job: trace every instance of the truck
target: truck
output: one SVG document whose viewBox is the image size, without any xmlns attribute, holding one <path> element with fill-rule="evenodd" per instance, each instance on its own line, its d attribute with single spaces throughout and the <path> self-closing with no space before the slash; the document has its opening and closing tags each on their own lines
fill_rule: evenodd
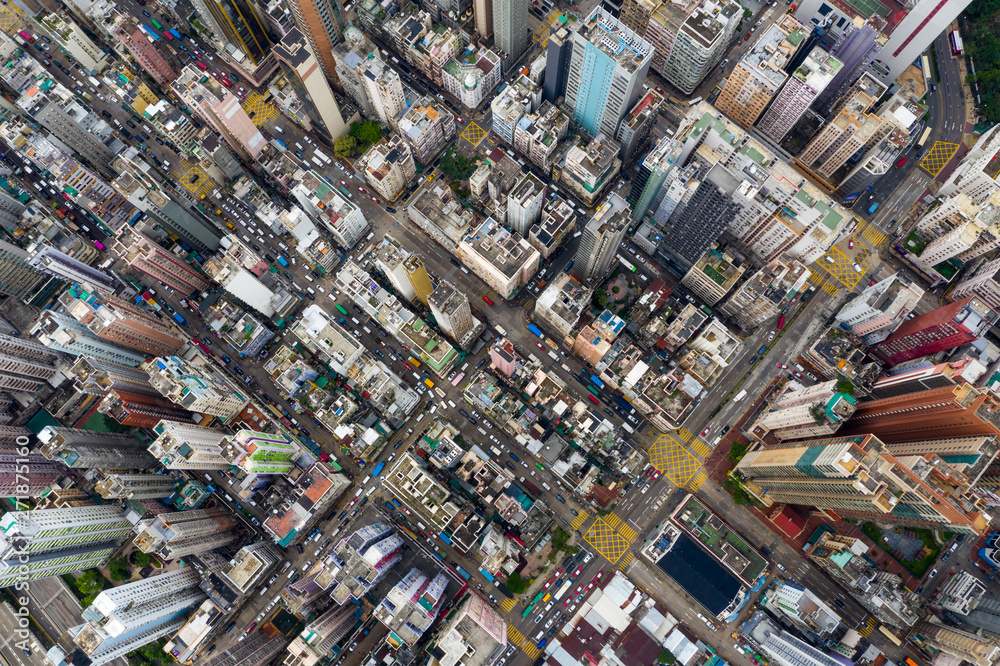
<svg viewBox="0 0 1000 666">
<path fill-rule="evenodd" d="M 468 580 L 472 577 L 471 576 L 465 569 L 460 566 L 456 567 L 458 573 L 463 579 Z"/>
<path fill-rule="evenodd" d="M 530 492 L 535 495 L 541 495 L 542 493 L 541 489 L 536 486 L 528 480 L 526 479 L 521 482 L 521 484 L 524 488 Z"/>
<path fill-rule="evenodd" d="M 544 334 L 538 327 L 533 324 L 529 323 L 527 329 L 532 333 L 539 338 L 544 338 Z"/>
<path fill-rule="evenodd" d="M 186 322 L 184 318 L 178 313 L 174 312 L 172 316 L 178 324 L 183 325 L 181 326 L 186 326 Z"/>
<path fill-rule="evenodd" d="M 573 582 L 572 580 L 567 580 L 559 589 L 555 594 L 553 598 L 558 602 L 572 586 Z"/>
<path fill-rule="evenodd" d="M 879 207 L 879 203 L 877 202 L 873 202 L 869 208 L 867 210 L 868 214 L 874 214 L 878 208 Z"/>
<path fill-rule="evenodd" d="M 495 582 L 495 577 L 487 571 L 485 569 L 481 569 L 479 573 L 490 582 Z"/>
<path fill-rule="evenodd" d="M 283 256 L 279 255 L 278 254 L 277 259 L 278 263 L 282 265 L 283 267 L 287 267 L 289 265 L 287 261 Z"/>
</svg>

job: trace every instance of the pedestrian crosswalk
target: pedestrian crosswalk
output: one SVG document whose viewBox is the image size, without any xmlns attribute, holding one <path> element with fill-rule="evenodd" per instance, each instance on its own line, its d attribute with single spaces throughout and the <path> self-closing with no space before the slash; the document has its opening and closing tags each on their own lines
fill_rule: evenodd
<svg viewBox="0 0 1000 666">
<path fill-rule="evenodd" d="M 616 514 L 610 513 L 603 517 L 605 521 L 611 528 L 616 529 L 621 522 L 621 520 Z"/>
<path fill-rule="evenodd" d="M 618 533 L 626 539 L 630 543 L 635 540 L 637 535 L 637 531 L 626 523 L 622 523 L 618 528 Z"/>
<path fill-rule="evenodd" d="M 620 559 L 616 566 L 620 571 L 625 571 L 631 563 L 635 557 L 633 552 L 629 551 Z"/>
<path fill-rule="evenodd" d="M 530 659 L 534 659 L 538 656 L 539 652 L 538 648 L 516 629 L 512 625 L 508 624 L 507 633 L 511 643 L 519 647 Z"/>
<path fill-rule="evenodd" d="M 589 517 L 589 513 L 585 511 L 580 511 L 578 515 L 574 517 L 574 518 L 570 525 L 572 530 L 576 530 L 582 526 L 586 521 Z"/>
<path fill-rule="evenodd" d="M 510 613 L 517 604 L 517 600 L 514 598 L 505 598 L 501 603 L 501 607 L 505 612 Z"/>
<path fill-rule="evenodd" d="M 689 450 L 693 453 L 703 458 L 707 457 L 710 453 L 710 449 L 707 444 L 696 438 L 689 443 Z"/>
<path fill-rule="evenodd" d="M 688 442 L 693 436 L 691 432 L 684 428 L 680 428 L 677 432 L 677 436 L 681 441 Z"/>
<path fill-rule="evenodd" d="M 697 491 L 704 482 L 708 480 L 708 474 L 702 469 L 690 479 L 686 486 L 687 490 L 692 493 Z"/>
<path fill-rule="evenodd" d="M 858 629 L 858 631 L 862 636 L 867 638 L 877 628 L 878 624 L 877 620 L 873 617 L 869 616 L 865 624 Z"/>
</svg>

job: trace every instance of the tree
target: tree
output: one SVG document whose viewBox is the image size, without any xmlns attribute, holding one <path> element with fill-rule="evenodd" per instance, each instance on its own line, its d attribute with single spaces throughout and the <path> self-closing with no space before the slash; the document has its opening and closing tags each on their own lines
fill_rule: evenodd
<svg viewBox="0 0 1000 666">
<path fill-rule="evenodd" d="M 609 297 L 607 293 L 604 289 L 596 289 L 592 295 L 592 303 L 597 309 L 602 310 L 606 309 L 609 302 Z"/>
<path fill-rule="evenodd" d="M 125 557 L 119 557 L 110 561 L 109 566 L 112 581 L 122 581 L 127 580 L 131 577 L 132 572 Z"/>
<path fill-rule="evenodd" d="M 527 589 L 528 585 L 519 572 L 513 572 L 508 578 L 506 585 L 508 591 L 514 594 L 521 594 Z"/>
<path fill-rule="evenodd" d="M 455 180 L 467 180 L 475 171 L 478 158 L 476 157 L 469 159 L 455 152 L 454 147 L 451 147 L 441 159 L 439 165 L 442 172 Z"/>
<path fill-rule="evenodd" d="M 355 156 L 358 143 L 357 139 L 353 136 L 349 135 L 345 135 L 335 141 L 334 146 L 335 155 L 342 158 L 349 158 Z"/>
<path fill-rule="evenodd" d="M 732 444 L 729 453 L 728 458 L 731 463 L 735 465 L 744 457 L 748 449 L 748 444 L 745 442 L 737 441 Z"/>
<path fill-rule="evenodd" d="M 668 648 L 663 648 L 658 656 L 658 662 L 670 665 L 675 663 L 676 659 L 672 652 Z"/>
<path fill-rule="evenodd" d="M 844 393 L 851 396 L 854 396 L 854 385 L 849 379 L 842 375 L 838 375 L 837 381 L 835 387 L 837 392 Z"/>
<path fill-rule="evenodd" d="M 382 139 L 382 131 L 381 126 L 377 121 L 371 120 L 367 120 L 362 123 L 352 123 L 350 131 L 350 136 L 354 137 L 362 147 L 361 150 L 366 150 L 371 145 L 378 142 Z"/>
<path fill-rule="evenodd" d="M 136 551 L 133 555 L 133 561 L 136 566 L 141 568 L 152 564 L 153 560 L 152 556 L 146 553 L 140 551 Z"/>
</svg>

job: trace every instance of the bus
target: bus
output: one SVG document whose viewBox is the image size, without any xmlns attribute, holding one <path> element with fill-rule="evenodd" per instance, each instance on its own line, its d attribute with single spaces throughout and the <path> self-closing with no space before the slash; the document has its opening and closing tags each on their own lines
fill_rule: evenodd
<svg viewBox="0 0 1000 666">
<path fill-rule="evenodd" d="M 598 390 L 595 387 L 588 385 L 587 388 L 590 393 L 595 396 L 599 396 L 600 394 Z"/>
<path fill-rule="evenodd" d="M 353 200 L 353 195 L 343 186 L 338 186 L 338 191 L 349 200 Z"/>
<path fill-rule="evenodd" d="M 338 304 L 335 305 L 336 310 L 342 315 L 346 317 L 350 315 L 349 314 L 348 312 L 343 306 L 338 303 Z"/>
<path fill-rule="evenodd" d="M 931 127 L 927 127 L 922 134 L 921 137 L 916 146 L 916 151 L 922 151 L 928 139 L 931 132 Z"/>
<path fill-rule="evenodd" d="M 879 626 L 879 631 L 889 639 L 893 643 L 898 646 L 901 646 L 902 644 L 901 640 L 883 624 Z M 906 658 L 906 663 L 910 666 L 918 666 L 911 658 Z"/>
<path fill-rule="evenodd" d="M 931 72 L 929 63 L 929 59 L 927 55 L 923 55 L 921 58 L 921 66 L 923 75 L 926 81 L 931 81 Z"/>
<path fill-rule="evenodd" d="M 588 394 L 587 397 L 593 404 L 598 405 L 599 405 L 599 401 L 592 395 Z"/>
<path fill-rule="evenodd" d="M 589 378 L 592 383 L 600 389 L 604 389 L 604 382 L 594 375 L 591 375 Z"/>
<path fill-rule="evenodd" d="M 632 272 L 636 272 L 637 268 L 621 255 L 617 255 L 617 256 L 621 264 L 627 268 Z"/>
<path fill-rule="evenodd" d="M 544 596 L 545 592 L 546 591 L 542 590 L 535 596 L 530 605 L 535 605 L 539 603 L 543 596 Z"/>
<path fill-rule="evenodd" d="M 458 387 L 457 386 L 464 378 L 465 377 L 465 373 L 458 373 L 452 380 L 450 385 Z"/>
<path fill-rule="evenodd" d="M 572 586 L 574 581 L 568 580 L 563 584 L 555 594 L 553 598 L 558 602 Z"/>
<path fill-rule="evenodd" d="M 522 613 L 522 618 L 526 618 L 533 610 L 534 608 L 534 604 L 527 606 L 523 612 Z"/>
<path fill-rule="evenodd" d="M 420 367 L 421 363 L 420 361 L 415 358 L 415 357 L 411 356 L 408 360 L 409 363 L 414 367 Z"/>
<path fill-rule="evenodd" d="M 949 39 L 952 55 L 957 57 L 963 55 L 963 44 L 959 33 L 956 29 L 949 33 Z"/>
<path fill-rule="evenodd" d="M 156 29 L 161 30 L 162 30 L 162 26 L 161 25 L 155 18 L 151 18 L 151 22 Z"/>
</svg>

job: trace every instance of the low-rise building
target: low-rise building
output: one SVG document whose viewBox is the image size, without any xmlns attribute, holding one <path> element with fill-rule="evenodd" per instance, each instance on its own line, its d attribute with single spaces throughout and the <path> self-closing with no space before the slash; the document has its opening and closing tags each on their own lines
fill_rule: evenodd
<svg viewBox="0 0 1000 666">
<path fill-rule="evenodd" d="M 565 338 L 575 330 L 582 315 L 590 308 L 593 289 L 584 286 L 565 271 L 555 277 L 536 299 L 532 317 L 546 332 L 552 331 L 560 338 Z"/>
<path fill-rule="evenodd" d="M 560 179 L 572 193 L 588 207 L 592 207 L 599 198 L 610 188 L 621 167 L 621 161 L 618 156 L 621 144 L 600 134 L 584 147 L 573 145 L 566 154 L 565 159 L 560 171 Z"/>
<path fill-rule="evenodd" d="M 569 118 L 557 106 L 546 100 L 535 113 L 528 114 L 520 118 L 514 127 L 513 142 L 514 148 L 529 159 L 532 163 L 548 171 L 555 161 L 559 144 L 568 134 Z"/>
<path fill-rule="evenodd" d="M 509 299 L 536 274 L 540 266 L 541 256 L 520 234 L 508 231 L 490 217 L 467 235 L 458 246 L 457 253 L 462 262 L 503 298 Z"/>
</svg>

